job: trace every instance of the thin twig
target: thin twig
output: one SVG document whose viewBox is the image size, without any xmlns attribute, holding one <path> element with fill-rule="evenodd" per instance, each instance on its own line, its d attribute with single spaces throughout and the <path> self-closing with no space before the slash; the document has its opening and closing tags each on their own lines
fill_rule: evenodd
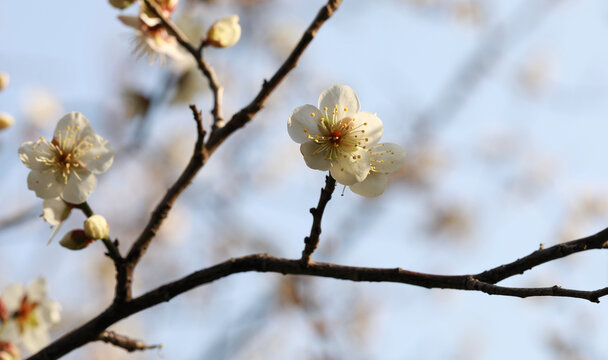
<svg viewBox="0 0 608 360">
<path fill-rule="evenodd" d="M 325 186 L 321 191 L 320 197 L 316 208 L 311 208 L 310 211 L 313 216 L 313 222 L 311 228 L 310 235 L 304 239 L 305 247 L 302 253 L 301 261 L 303 266 L 308 266 L 312 254 L 316 249 L 319 243 L 319 239 L 321 232 L 321 222 L 324 210 L 327 204 L 330 200 L 336 185 L 336 180 L 330 175 L 326 176 Z"/>
<path fill-rule="evenodd" d="M 114 300 L 119 302 L 128 301 L 131 297 L 131 288 L 132 276 L 134 268 L 145 252 L 150 243 L 166 217 L 176 199 L 185 189 L 190 184 L 200 168 L 204 165 L 208 158 L 208 154 L 204 146 L 204 140 L 206 133 L 203 127 L 201 113 L 194 104 L 190 106 L 197 128 L 197 138 L 192 157 L 185 169 L 154 210 L 147 224 L 138 238 L 132 246 L 125 258 L 125 263 L 118 275 L 117 286 L 117 298 Z"/>
<path fill-rule="evenodd" d="M 216 74 L 212 66 L 206 62 L 202 55 L 203 47 L 200 45 L 197 49 L 192 45 L 184 34 L 168 19 L 162 14 L 162 11 L 158 5 L 149 0 L 143 0 L 154 14 L 161 22 L 169 34 L 175 37 L 178 42 L 186 51 L 190 53 L 201 71 L 208 81 L 214 97 L 214 105 L 211 111 L 213 118 L 212 130 L 225 126 L 221 113 L 223 92 L 223 88 L 220 84 Z"/>
<path fill-rule="evenodd" d="M 593 235 L 583 238 L 555 245 L 548 248 L 542 248 L 522 258 L 508 264 L 502 265 L 473 276 L 478 280 L 492 284 L 494 284 L 505 279 L 518 274 L 523 274 L 525 271 L 544 263 L 567 256 L 574 253 L 592 249 L 604 249 L 608 248 L 608 228 Z"/>
<path fill-rule="evenodd" d="M 103 342 L 108 343 L 121 348 L 129 352 L 139 351 L 143 351 L 153 349 L 162 348 L 162 345 L 159 344 L 155 345 L 146 345 L 143 341 L 129 338 L 129 337 L 115 333 L 114 331 L 104 331 L 99 335 L 98 340 Z"/>
<path fill-rule="evenodd" d="M 199 128 L 197 141 L 194 153 L 189 163 L 176 182 L 167 192 L 154 211 L 148 223 L 128 253 L 124 264 L 118 272 L 115 303 L 131 299 L 131 285 L 134 268 L 152 240 L 175 200 L 190 183 L 196 174 L 204 165 L 208 158 L 219 145 L 236 130 L 241 127 L 248 121 L 261 109 L 263 104 L 271 93 L 285 77 L 289 71 L 295 67 L 298 60 L 321 26 L 334 12 L 340 4 L 340 0 L 329 0 L 327 4 L 321 9 L 290 55 L 269 81 L 265 82 L 261 90 L 252 102 L 236 114 L 232 118 L 225 127 L 213 129 L 206 144 L 204 144 L 205 133 L 202 127 L 202 122 L 199 114 L 194 116 Z M 201 60 L 196 50 L 176 28 L 171 25 L 165 18 L 161 17 L 161 21 L 176 38 L 184 48 Z M 146 4 L 161 14 L 149 0 L 145 0 Z M 193 112 L 198 113 L 194 107 Z"/>
<path fill-rule="evenodd" d="M 314 38 L 321 27 L 333 14 L 340 7 L 341 0 L 329 0 L 327 4 L 321 8 L 315 18 L 304 33 L 294 49 L 282 65 L 268 81 L 264 80 L 263 84 L 261 89 L 254 99 L 245 107 L 231 117 L 224 127 L 212 131 L 206 145 L 207 149 L 211 153 L 236 130 L 242 127 L 252 119 L 254 115 L 261 110 L 266 100 L 272 92 L 292 69 L 295 68 L 299 59 L 307 47 Z"/>
</svg>

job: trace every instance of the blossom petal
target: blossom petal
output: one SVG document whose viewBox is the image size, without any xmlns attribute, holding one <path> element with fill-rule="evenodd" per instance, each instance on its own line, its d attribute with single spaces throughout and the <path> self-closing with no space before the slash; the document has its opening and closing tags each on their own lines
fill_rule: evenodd
<svg viewBox="0 0 608 360">
<path fill-rule="evenodd" d="M 402 167 L 405 163 L 406 153 L 399 145 L 392 143 L 382 143 L 372 147 L 370 150 L 370 158 L 373 169 L 375 172 L 386 173 L 390 173 L 395 171 Z"/>
<path fill-rule="evenodd" d="M 313 169 L 326 171 L 330 169 L 331 162 L 326 159 L 326 152 L 314 153 L 319 150 L 319 145 L 313 141 L 309 141 L 301 144 L 300 150 L 308 167 Z"/>
<path fill-rule="evenodd" d="M 57 180 L 56 174 L 51 172 L 50 170 L 46 171 L 42 171 L 32 170 L 29 174 L 27 180 L 28 185 L 28 189 L 33 190 L 38 198 L 47 199 L 55 198 L 59 196 L 63 190 L 64 186 L 63 182 Z"/>
<path fill-rule="evenodd" d="M 372 171 L 365 179 L 364 181 L 351 185 L 350 188 L 354 193 L 367 197 L 375 197 L 381 195 L 385 191 L 388 181 L 388 175 L 381 173 L 377 173 Z"/>
<path fill-rule="evenodd" d="M 28 300 L 35 303 L 41 301 L 46 298 L 46 284 L 44 278 L 39 278 L 34 281 L 30 283 L 27 290 Z"/>
<path fill-rule="evenodd" d="M 297 143 L 301 144 L 309 141 L 308 135 L 319 135 L 318 121 L 323 117 L 323 113 L 318 109 L 311 105 L 304 105 L 295 109 L 291 114 L 288 120 L 288 132 L 290 137 Z"/>
<path fill-rule="evenodd" d="M 47 345 L 50 341 L 50 337 L 47 326 L 40 324 L 34 327 L 29 327 L 21 336 L 21 342 L 25 348 L 29 351 L 33 353 L 37 352 Z"/>
<path fill-rule="evenodd" d="M 339 113 L 339 118 L 347 117 L 352 118 L 360 109 L 360 105 L 359 100 L 353 89 L 345 85 L 335 85 L 323 91 L 320 96 L 318 102 L 318 108 L 322 110 L 326 107 L 329 113 L 337 106 Z"/>
<path fill-rule="evenodd" d="M 69 208 L 67 204 L 59 197 L 51 199 L 44 199 L 43 204 L 43 216 L 44 220 L 48 222 L 52 226 L 56 226 L 60 224 L 65 218 L 68 213 Z"/>
<path fill-rule="evenodd" d="M 87 153 L 82 155 L 77 159 L 80 161 L 86 166 L 86 169 L 96 174 L 103 173 L 112 165 L 114 157 L 114 153 L 107 140 L 105 140 L 100 136 L 95 134 L 94 136 L 89 138 L 88 141 L 92 146 L 89 148 Z"/>
<path fill-rule="evenodd" d="M 367 177 L 371 167 L 369 159 L 369 152 L 362 149 L 358 149 L 351 153 L 347 153 L 341 154 L 339 158 L 331 163 L 330 173 L 336 181 L 344 185 L 351 185 L 362 181 Z"/>
<path fill-rule="evenodd" d="M 31 142 L 33 141 L 28 141 L 21 144 L 19 148 L 18 153 L 20 159 L 25 166 L 33 170 L 43 170 L 47 167 L 41 162 L 36 160 L 37 155 L 34 149 L 39 146 L 44 146 L 44 144 L 41 144 L 41 141 Z"/>
<path fill-rule="evenodd" d="M 93 129 L 90 124 L 88 120 L 82 113 L 78 112 L 70 112 L 62 117 L 58 122 L 54 134 L 54 138 L 63 138 L 67 135 L 66 131 L 73 131 L 74 136 L 76 141 L 83 139 L 87 136 L 94 136 L 95 134 Z"/>
<path fill-rule="evenodd" d="M 40 303 L 40 316 L 43 321 L 48 324 L 51 325 L 58 323 L 61 319 L 61 305 L 58 303 L 45 298 Z"/>
<path fill-rule="evenodd" d="M 88 171 L 81 171 L 77 172 L 81 179 L 80 182 L 74 173 L 69 177 L 68 182 L 60 196 L 68 203 L 73 204 L 78 204 L 82 203 L 86 200 L 96 187 L 97 181 L 95 175 Z"/>
<path fill-rule="evenodd" d="M 25 293 L 25 289 L 23 285 L 19 283 L 15 283 L 8 286 L 3 289 L 1 294 L 2 296 L 2 300 L 8 312 L 13 312 L 19 309 L 22 299 Z"/>
<path fill-rule="evenodd" d="M 2 324 L 2 340 L 5 341 L 15 343 L 20 343 L 21 339 L 20 327 L 15 319 L 9 319 L 8 321 Z M 15 311 L 18 307 L 14 309 Z M 1 359 L 5 360 L 2 357 Z"/>
<path fill-rule="evenodd" d="M 367 112 L 359 112 L 354 116 L 353 121 L 353 125 L 356 130 L 352 130 L 360 133 L 360 146 L 367 148 L 377 143 L 381 137 L 383 133 L 383 125 L 380 119 L 374 114 Z"/>
</svg>

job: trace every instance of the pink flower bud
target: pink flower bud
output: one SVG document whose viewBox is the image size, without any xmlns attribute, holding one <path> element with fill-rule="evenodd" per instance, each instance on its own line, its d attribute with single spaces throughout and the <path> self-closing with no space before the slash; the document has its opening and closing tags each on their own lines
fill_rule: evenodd
<svg viewBox="0 0 608 360">
<path fill-rule="evenodd" d="M 80 229 L 76 229 L 71 231 L 66 234 L 60 242 L 60 245 L 71 250 L 78 250 L 86 248 L 90 244 L 95 240 L 86 235 L 84 230 Z"/>
<path fill-rule="evenodd" d="M 132 5 L 135 1 L 136 0 L 109 0 L 109 3 L 114 7 L 120 9 L 124 9 Z"/>
</svg>

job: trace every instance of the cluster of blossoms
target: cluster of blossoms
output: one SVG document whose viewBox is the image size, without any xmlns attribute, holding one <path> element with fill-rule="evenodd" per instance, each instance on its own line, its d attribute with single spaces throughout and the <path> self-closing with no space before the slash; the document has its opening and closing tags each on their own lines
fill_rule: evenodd
<svg viewBox="0 0 608 360">
<path fill-rule="evenodd" d="M 70 215 L 71 211 L 76 205 L 84 203 L 96 187 L 97 181 L 95 174 L 103 173 L 113 164 L 114 153 L 107 141 L 95 133 L 88 120 L 80 112 L 70 112 L 60 119 L 56 127 L 52 140 L 48 140 L 42 137 L 35 142 L 31 141 L 26 142 L 21 145 L 18 152 L 21 161 L 31 170 L 28 176 L 28 188 L 34 191 L 38 197 L 43 198 L 43 218 L 53 226 L 58 226 L 51 236 L 55 235 L 61 223 Z M 86 235 L 87 242 L 79 241 L 78 246 L 67 240 L 68 248 L 84 248 L 95 239 L 106 238 L 106 235 L 98 237 Z M 107 227 L 107 222 L 103 218 L 103 222 Z"/>
<path fill-rule="evenodd" d="M 349 187 L 355 193 L 368 197 L 378 196 L 384 192 L 388 181 L 388 174 L 402 167 L 405 161 L 405 152 L 399 145 L 391 143 L 378 143 L 383 131 L 382 123 L 376 115 L 368 112 L 360 111 L 359 99 L 350 87 L 342 85 L 335 85 L 321 92 L 317 107 L 310 105 L 303 105 L 294 110 L 288 119 L 288 133 L 293 140 L 301 145 L 300 150 L 306 163 L 310 168 L 325 171 L 329 170 L 333 178 L 338 182 Z"/>
<path fill-rule="evenodd" d="M 0 112 L 0 130 L 2 130 L 9 127 L 13 125 L 14 121 L 14 119 L 10 114 L 2 112 Z M 7 87 L 9 83 L 10 78 L 8 74 L 6 73 L 0 73 L 0 91 L 1 91 Z"/>
<path fill-rule="evenodd" d="M 21 284 L 13 284 L 3 289 L 0 295 L 0 360 L 16 360 L 21 357 L 18 345 L 33 353 L 38 351 L 49 343 L 49 328 L 60 321 L 60 308 L 59 304 L 48 299 L 46 295 L 46 287 L 44 279 L 40 278 L 32 283 L 26 288 Z"/>
</svg>

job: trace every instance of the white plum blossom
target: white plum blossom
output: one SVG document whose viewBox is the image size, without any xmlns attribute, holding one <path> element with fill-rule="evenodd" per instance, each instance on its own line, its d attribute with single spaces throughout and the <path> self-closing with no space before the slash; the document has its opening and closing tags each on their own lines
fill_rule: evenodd
<svg viewBox="0 0 608 360">
<path fill-rule="evenodd" d="M 241 27 L 239 23 L 239 15 L 231 15 L 217 21 L 209 28 L 205 42 L 211 46 L 224 48 L 232 46 L 237 43 L 241 35 Z"/>
<path fill-rule="evenodd" d="M 106 171 L 113 162 L 114 154 L 107 141 L 95 133 L 88 120 L 80 112 L 70 112 L 60 119 L 54 132 L 53 139 L 49 141 L 42 137 L 35 142 L 29 141 L 22 144 L 18 151 L 21 161 L 31 170 L 28 176 L 28 189 L 35 191 L 37 197 L 44 199 L 53 199 L 59 197 L 69 204 L 79 204 L 84 202 L 93 191 L 97 182 L 95 175 Z"/>
<path fill-rule="evenodd" d="M 395 171 L 403 165 L 406 153 L 397 145 L 389 143 L 377 144 L 383 132 L 382 122 L 375 114 L 361 111 L 358 98 L 350 87 L 343 85 L 335 85 L 321 92 L 317 107 L 310 105 L 303 105 L 293 111 L 288 121 L 288 133 L 294 141 L 301 144 L 300 150 L 306 163 L 310 168 L 320 170 L 329 170 L 332 176 L 337 182 L 351 187 L 352 191 L 361 195 L 371 197 L 380 195 L 386 187 L 388 173 Z"/>
<path fill-rule="evenodd" d="M 329 170 L 333 178 L 338 182 L 345 185 L 352 185 L 365 180 L 371 169 L 371 161 L 369 148 L 377 143 L 383 132 L 382 122 L 375 114 L 360 111 L 360 105 L 357 96 L 350 87 L 342 85 L 335 85 L 321 92 L 318 102 L 318 107 L 311 105 L 304 105 L 295 109 L 290 116 L 288 122 L 288 133 L 294 141 L 301 144 L 300 149 L 306 163 L 310 168 L 321 170 Z"/>
<path fill-rule="evenodd" d="M 375 197 L 380 195 L 385 191 L 388 181 L 388 174 L 397 170 L 403 166 L 405 162 L 405 151 L 399 145 L 391 143 L 383 143 L 372 146 L 369 150 L 371 170 L 367 177 L 361 182 L 350 185 L 350 190 L 362 196 L 371 197 Z"/>
<path fill-rule="evenodd" d="M 5 320 L 0 328 L 0 338 L 3 340 L 22 344 L 29 352 L 36 352 L 48 344 L 50 339 L 49 334 L 49 328 L 60 321 L 60 305 L 48 299 L 46 295 L 46 287 L 44 279 L 41 278 L 31 283 L 26 290 L 22 284 L 12 284 L 2 290 L 0 301 L 6 311 Z"/>
</svg>

